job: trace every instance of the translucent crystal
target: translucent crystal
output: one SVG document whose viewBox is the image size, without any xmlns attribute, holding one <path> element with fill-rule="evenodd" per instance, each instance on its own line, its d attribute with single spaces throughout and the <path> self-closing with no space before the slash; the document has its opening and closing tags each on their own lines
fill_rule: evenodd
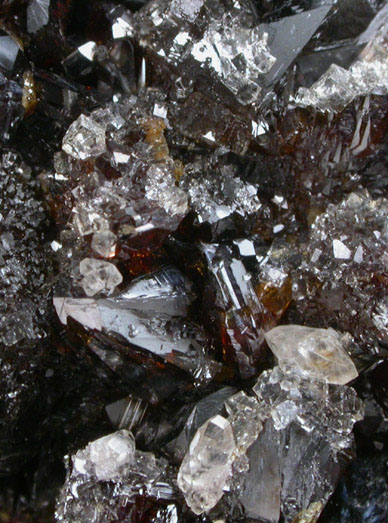
<svg viewBox="0 0 388 523">
<path fill-rule="evenodd" d="M 172 171 L 168 164 L 163 165 L 151 165 L 147 173 L 147 178 L 145 188 L 147 199 L 154 201 L 169 215 L 179 215 L 183 216 L 187 213 L 188 207 L 188 199 L 186 193 L 180 188 L 175 186 L 175 180 Z"/>
<path fill-rule="evenodd" d="M 326 72 L 311 88 L 300 88 L 298 92 L 297 104 L 303 106 L 313 106 L 320 110 L 331 109 L 339 109 L 352 101 L 357 95 L 351 72 L 333 63 Z"/>
<path fill-rule="evenodd" d="M 93 250 L 102 256 L 106 258 L 111 258 L 115 256 L 116 250 L 116 246 L 117 238 L 115 234 L 110 231 L 103 231 L 98 233 L 94 233 L 93 236 L 91 245 Z"/>
<path fill-rule="evenodd" d="M 251 29 L 242 27 L 232 19 L 226 17 L 222 20 L 213 22 L 207 29 L 202 39 L 195 43 L 191 50 L 191 55 L 198 61 L 213 70 L 221 80 L 238 98 L 243 103 L 250 103 L 256 98 L 262 89 L 257 82 L 258 75 L 268 72 L 276 60 L 270 53 L 267 44 L 268 35 L 257 28 Z"/>
<path fill-rule="evenodd" d="M 306 323 L 326 327 L 334 325 L 340 330 L 351 334 L 364 351 L 376 351 L 379 341 L 387 342 L 388 336 L 387 322 L 384 320 L 385 294 L 381 292 L 380 282 L 386 270 L 388 238 L 384 233 L 387 221 L 388 206 L 386 198 L 372 198 L 368 192 L 364 190 L 359 192 L 350 194 L 339 203 L 328 205 L 326 211 L 316 218 L 311 228 L 309 241 L 301 247 L 302 262 L 293 273 L 295 302 Z"/>
<path fill-rule="evenodd" d="M 117 285 L 121 283 L 123 279 L 122 276 L 116 267 L 111 263 L 100 260 L 89 258 L 85 258 L 80 263 L 80 272 L 83 277 L 81 281 L 81 285 L 88 296 L 93 296 L 103 290 L 109 294 L 113 292 Z"/>
<path fill-rule="evenodd" d="M 206 0 L 171 0 L 170 6 L 170 10 L 178 17 L 191 22 L 195 20 L 199 13 L 205 1 Z"/>
<path fill-rule="evenodd" d="M 85 236 L 90 234 L 96 231 L 105 231 L 109 230 L 109 224 L 108 220 L 103 217 L 94 210 L 86 208 L 89 206 L 84 206 L 81 204 L 77 204 L 73 209 L 73 214 L 71 223 L 74 228 L 80 236 Z"/>
<path fill-rule="evenodd" d="M 229 422 L 231 423 L 236 443 L 238 454 L 243 455 L 254 441 L 256 440 L 263 427 L 262 425 L 263 413 L 255 398 L 248 397 L 244 392 L 241 391 L 232 396 L 225 401 L 225 407 L 229 415 Z"/>
<path fill-rule="evenodd" d="M 121 430 L 117 432 L 99 439 L 89 444 L 89 457 L 95 473 L 97 480 L 104 481 L 119 477 L 134 458 L 135 448 L 135 442 L 132 434 L 125 430 Z"/>
<path fill-rule="evenodd" d="M 358 96 L 365 96 L 369 94 L 387 94 L 388 68 L 388 49 L 375 42 L 351 67 L 347 70 L 335 64 L 330 65 L 329 69 L 309 88 L 300 88 L 297 93 L 296 102 L 298 105 L 306 107 L 311 106 L 322 112 L 329 111 L 340 111 L 353 100 Z"/>
<path fill-rule="evenodd" d="M 288 365 L 300 370 L 315 378 L 334 384 L 345 384 L 357 377 L 358 373 L 353 362 L 343 347 L 343 339 L 334 329 L 320 329 L 294 325 L 286 325 L 276 327 L 264 335 L 272 351 L 278 359 L 280 365 Z"/>
<path fill-rule="evenodd" d="M 193 439 L 198 429 L 210 418 L 222 413 L 224 409 L 224 403 L 226 399 L 236 394 L 236 389 L 232 387 L 224 387 L 208 395 L 198 401 L 192 410 L 187 420 L 183 429 L 178 436 L 171 441 L 167 447 L 178 463 L 181 463 L 189 448 L 190 443 Z"/>
<path fill-rule="evenodd" d="M 236 449 L 232 428 L 229 422 L 219 414 L 208 420 L 197 432 L 192 441 L 188 451 L 180 467 L 178 475 L 178 485 L 184 494 L 186 502 L 195 514 L 201 514 L 209 510 L 216 505 L 223 495 L 223 490 L 231 474 L 233 454 Z"/>
<path fill-rule="evenodd" d="M 235 170 L 232 166 L 225 166 L 217 172 L 217 176 L 213 177 L 206 176 L 202 172 L 196 173 L 197 168 L 195 164 L 186 166 L 188 171 L 192 170 L 195 175 L 191 178 L 187 176 L 183 182 L 183 187 L 187 192 L 190 199 L 190 204 L 197 214 L 199 223 L 206 222 L 211 224 L 216 223 L 233 213 L 237 213 L 243 216 L 247 216 L 256 212 L 261 208 L 261 203 L 257 195 L 257 189 L 252 185 L 244 182 L 236 175 Z"/>
<path fill-rule="evenodd" d="M 58 521 L 86 521 L 93 523 L 103 523 L 111 518 L 114 513 L 116 519 L 122 516 L 125 506 L 130 509 L 139 495 L 168 501 L 175 497 L 175 489 L 170 473 L 163 460 L 157 460 L 153 454 L 136 450 L 134 438 L 131 433 L 126 430 L 121 430 L 91 442 L 83 449 L 79 450 L 71 457 L 72 467 L 68 469 L 67 477 L 58 497 L 56 517 Z"/>
<path fill-rule="evenodd" d="M 91 118 L 85 115 L 81 114 L 78 119 L 73 122 L 64 136 L 62 144 L 62 149 L 68 154 L 77 159 L 85 160 L 90 157 L 98 156 L 104 153 L 106 149 L 105 138 L 105 127 L 97 123 Z"/>
<path fill-rule="evenodd" d="M 50 0 L 32 0 L 29 4 L 27 8 L 27 28 L 29 33 L 35 33 L 49 22 L 49 14 Z"/>
</svg>

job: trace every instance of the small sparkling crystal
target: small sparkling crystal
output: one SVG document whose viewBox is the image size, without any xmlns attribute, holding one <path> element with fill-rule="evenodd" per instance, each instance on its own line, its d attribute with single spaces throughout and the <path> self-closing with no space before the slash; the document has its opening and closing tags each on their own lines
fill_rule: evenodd
<svg viewBox="0 0 388 523">
<path fill-rule="evenodd" d="M 91 245 L 93 250 L 102 256 L 106 258 L 111 258 L 115 256 L 116 248 L 116 244 L 117 238 L 115 234 L 109 231 L 103 231 L 98 233 L 94 233 L 93 236 Z"/>
<path fill-rule="evenodd" d="M 85 115 L 81 114 L 79 118 L 72 123 L 65 135 L 63 139 L 62 150 L 76 159 L 84 160 L 90 157 L 98 156 L 104 153 L 106 149 L 105 138 L 105 127 L 99 124 L 91 118 Z"/>
</svg>

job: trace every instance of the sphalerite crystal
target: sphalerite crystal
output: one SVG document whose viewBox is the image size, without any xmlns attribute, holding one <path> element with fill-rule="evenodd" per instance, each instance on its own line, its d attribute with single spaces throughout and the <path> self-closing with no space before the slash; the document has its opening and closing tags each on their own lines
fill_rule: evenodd
<svg viewBox="0 0 388 523">
<path fill-rule="evenodd" d="M 287 0 L 274 2 L 253 0 L 3 0 L 0 11 L 0 521 L 192 523 L 251 522 L 385 522 L 387 518 L 388 389 L 387 382 L 388 314 L 388 0 Z"/>
</svg>

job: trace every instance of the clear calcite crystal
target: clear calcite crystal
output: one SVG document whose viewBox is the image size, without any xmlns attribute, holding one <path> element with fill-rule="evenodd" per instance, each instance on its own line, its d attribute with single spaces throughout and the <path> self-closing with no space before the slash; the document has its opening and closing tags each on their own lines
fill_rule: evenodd
<svg viewBox="0 0 388 523">
<path fill-rule="evenodd" d="M 236 447 L 231 425 L 228 420 L 217 414 L 199 428 L 193 439 L 180 467 L 178 475 L 178 485 L 184 494 L 186 502 L 195 514 L 201 514 L 213 508 L 222 497 L 224 489 L 231 474 L 233 457 Z"/>
<path fill-rule="evenodd" d="M 73 122 L 66 133 L 63 139 L 62 148 L 66 153 L 76 159 L 84 160 L 104 153 L 106 149 L 105 136 L 105 126 L 99 124 L 94 119 L 83 114 L 81 114 L 78 119 Z"/>
<path fill-rule="evenodd" d="M 175 185 L 175 177 L 173 171 L 168 163 L 160 165 L 151 165 L 147 173 L 147 178 L 145 184 L 145 193 L 147 199 L 157 203 L 160 208 L 164 209 L 167 214 L 172 215 L 184 216 L 188 210 L 188 201 L 187 194 L 180 188 Z"/>
<path fill-rule="evenodd" d="M 83 277 L 80 283 L 87 296 L 93 296 L 102 291 L 111 294 L 114 290 L 123 280 L 122 276 L 118 269 L 111 263 L 101 260 L 90 258 L 86 258 L 81 261 L 79 266 L 80 272 Z"/>
<path fill-rule="evenodd" d="M 236 213 L 245 217 L 260 210 L 261 206 L 261 202 L 257 196 L 257 189 L 252 185 L 244 182 L 236 176 L 235 169 L 231 166 L 225 166 L 217 171 L 214 177 L 209 177 L 201 171 L 201 165 L 198 161 L 199 165 L 193 164 L 187 166 L 187 171 L 193 175 L 184 177 L 183 185 L 189 197 L 191 208 L 197 213 L 197 218 L 200 223 L 207 222 L 211 224 L 216 223 L 234 213 Z"/>
<path fill-rule="evenodd" d="M 237 448 L 237 454 L 244 455 L 253 442 L 256 440 L 263 427 L 262 422 L 265 415 L 265 410 L 261 409 L 256 399 L 248 396 L 242 391 L 232 396 L 225 401 L 225 407 L 229 415 L 228 419 L 232 426 Z"/>
<path fill-rule="evenodd" d="M 89 443 L 86 447 L 76 452 L 71 458 L 72 466 L 68 468 L 67 478 L 58 497 L 56 520 L 65 522 L 76 521 L 86 521 L 94 523 L 103 523 L 114 517 L 119 520 L 123 507 L 131 506 L 139 495 L 144 495 L 161 500 L 169 500 L 174 497 L 175 487 L 171 479 L 171 474 L 163 460 L 157 460 L 153 454 L 136 450 L 134 437 L 128 430 L 120 430 Z M 79 503 L 81 495 L 85 504 Z M 105 503 L 107 497 L 110 503 Z"/>
<path fill-rule="evenodd" d="M 287 365 L 300 370 L 310 376 L 330 383 L 343 385 L 356 378 L 358 374 L 356 367 L 344 348 L 344 339 L 334 329 L 321 329 L 295 325 L 285 325 L 276 327 L 265 334 L 266 340 L 281 365 Z"/>
<path fill-rule="evenodd" d="M 106 108 L 94 111 L 88 116 L 81 115 L 69 128 L 63 140 L 63 150 L 77 160 L 90 159 L 87 168 L 82 162 L 72 160 L 57 162 L 60 171 L 60 179 L 69 178 L 74 186 L 61 197 L 72 204 L 68 225 L 80 236 L 86 236 L 93 233 L 105 233 L 94 239 L 92 246 L 102 257 L 114 257 L 113 248 L 101 244 L 105 241 L 98 240 L 110 236 L 108 231 L 129 240 L 134 248 L 151 247 L 163 241 L 166 235 L 165 231 L 175 230 L 189 210 L 187 195 L 177 182 L 184 172 L 181 162 L 171 159 L 164 133 L 166 125 L 162 119 L 138 110 L 134 102 L 138 99 L 134 98 L 121 103 L 111 103 Z M 146 238 L 144 246 L 142 239 Z"/>
<path fill-rule="evenodd" d="M 90 462 L 93 468 L 93 471 L 98 481 L 106 481 L 119 477 L 125 472 L 125 468 L 129 465 L 134 458 L 135 448 L 135 442 L 132 434 L 125 430 L 121 430 L 117 432 L 99 439 L 89 444 L 88 450 Z M 85 470 L 81 459 L 76 455 L 73 460 L 75 468 L 81 473 Z"/>
<path fill-rule="evenodd" d="M 110 258 L 114 257 L 116 252 L 116 248 L 117 236 L 110 231 L 103 231 L 98 233 L 94 233 L 93 236 L 91 246 L 93 250 L 102 256 L 106 258 Z"/>
<path fill-rule="evenodd" d="M 384 46 L 376 42 L 367 47 L 356 62 L 348 70 L 335 64 L 330 65 L 327 71 L 309 88 L 299 88 L 296 98 L 296 104 L 305 107 L 313 107 L 321 112 L 333 111 L 337 112 L 341 110 L 358 96 L 364 96 L 372 94 L 387 94 L 388 70 L 388 48 L 386 42 Z"/>
<path fill-rule="evenodd" d="M 261 90 L 258 80 L 259 75 L 268 72 L 276 60 L 270 53 L 267 43 L 268 35 L 259 28 L 245 28 L 240 26 L 237 20 L 226 17 L 210 24 L 201 40 L 195 43 L 190 51 L 192 57 L 204 66 L 209 68 L 219 77 L 223 84 L 231 90 L 243 104 L 250 103 L 256 99 Z"/>
</svg>

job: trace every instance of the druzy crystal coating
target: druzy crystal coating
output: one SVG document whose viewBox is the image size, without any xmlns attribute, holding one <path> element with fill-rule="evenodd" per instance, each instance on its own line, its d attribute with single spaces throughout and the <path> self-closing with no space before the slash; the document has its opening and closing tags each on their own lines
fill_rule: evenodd
<svg viewBox="0 0 388 523">
<path fill-rule="evenodd" d="M 387 385 L 388 297 L 388 4 L 387 0 L 114 0 L 3 0 L 0 15 L 0 520 L 74 523 L 138 522 L 151 523 L 316 523 L 385 522 L 388 518 L 388 389 Z"/>
</svg>

